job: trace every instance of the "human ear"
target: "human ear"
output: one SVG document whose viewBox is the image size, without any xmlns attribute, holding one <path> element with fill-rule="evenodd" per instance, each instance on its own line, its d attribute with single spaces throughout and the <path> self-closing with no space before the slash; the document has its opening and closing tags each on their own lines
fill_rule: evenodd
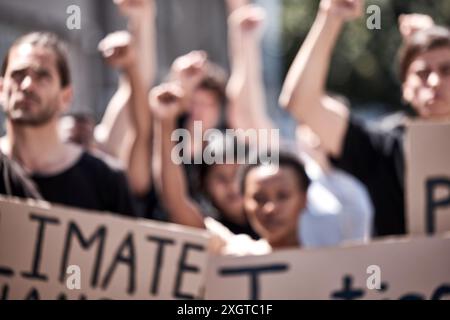
<svg viewBox="0 0 450 320">
<path fill-rule="evenodd" d="M 61 93 L 60 96 L 60 103 L 61 113 L 63 113 L 67 111 L 69 109 L 73 99 L 73 88 L 70 86 L 66 86 L 68 87 L 63 88 Z"/>
</svg>

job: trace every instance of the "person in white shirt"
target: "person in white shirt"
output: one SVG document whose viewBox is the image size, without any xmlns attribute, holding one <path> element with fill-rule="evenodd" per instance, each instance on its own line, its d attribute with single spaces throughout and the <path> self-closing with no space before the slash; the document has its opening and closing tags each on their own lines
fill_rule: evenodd
<svg viewBox="0 0 450 320">
<path fill-rule="evenodd" d="M 172 149 L 174 145 L 170 138 L 174 128 L 177 115 L 182 111 L 182 89 L 174 84 L 164 84 L 153 89 L 150 94 L 150 103 L 155 120 L 156 136 L 155 160 L 158 165 L 155 171 L 155 179 L 161 184 L 159 188 L 171 221 L 180 224 L 207 229 L 222 241 L 218 247 L 221 254 L 243 255 L 248 254 L 265 254 L 277 249 L 298 247 L 310 244 L 307 240 L 303 244 L 297 233 L 303 228 L 297 224 L 300 217 L 308 215 L 308 188 L 311 183 L 303 165 L 296 156 L 280 153 L 277 163 L 266 164 L 256 161 L 242 169 L 240 188 L 243 198 L 244 211 L 251 226 L 262 239 L 256 241 L 245 235 L 235 235 L 219 222 L 211 218 L 205 218 L 194 201 L 187 196 L 186 178 L 183 174 L 182 168 L 171 160 Z M 341 228 L 335 228 L 331 231 L 325 228 L 330 225 L 325 218 L 323 222 L 309 228 L 307 232 L 311 232 L 318 237 L 337 239 L 335 242 L 328 241 L 328 244 L 338 244 L 343 238 L 340 233 Z M 344 223 L 335 223 L 351 230 L 360 223 L 353 215 L 342 212 L 337 216 L 330 215 L 331 227 L 333 224 L 332 219 L 338 219 Z M 176 199 L 168 200 L 176 194 Z M 312 239 L 311 243 L 320 243 Z"/>
</svg>

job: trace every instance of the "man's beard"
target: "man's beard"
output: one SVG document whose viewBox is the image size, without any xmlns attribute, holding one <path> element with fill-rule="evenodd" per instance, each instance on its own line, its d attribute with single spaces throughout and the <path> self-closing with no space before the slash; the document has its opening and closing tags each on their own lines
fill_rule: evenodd
<svg viewBox="0 0 450 320">
<path fill-rule="evenodd" d="M 57 112 L 56 106 L 52 106 L 48 105 L 36 114 L 24 114 L 23 111 L 13 110 L 7 110 L 6 115 L 7 119 L 16 125 L 23 126 L 38 127 L 42 126 L 46 124 L 54 117 Z M 21 115 L 16 115 L 17 112 L 22 113 Z"/>
</svg>

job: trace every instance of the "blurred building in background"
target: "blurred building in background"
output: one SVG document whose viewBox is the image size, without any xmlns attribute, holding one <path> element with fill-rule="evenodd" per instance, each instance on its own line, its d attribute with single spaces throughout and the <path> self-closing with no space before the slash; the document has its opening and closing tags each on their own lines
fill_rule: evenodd
<svg viewBox="0 0 450 320">
<path fill-rule="evenodd" d="M 106 104 L 107 96 L 112 93 L 113 75 L 107 71 L 97 50 L 98 41 L 104 36 L 107 31 L 117 29 L 123 22 L 118 17 L 110 1 L 102 0 L 93 1 L 87 0 L 38 0 L 34 1 L 24 0 L 0 0 L 0 55 L 3 59 L 9 46 L 19 36 L 32 30 L 48 30 L 58 33 L 69 45 L 71 69 L 75 92 L 73 109 L 80 110 L 90 110 L 97 115 L 101 114 Z M 66 21 L 69 16 L 66 9 L 71 5 L 78 5 L 81 10 L 81 30 L 69 30 L 66 26 Z"/>
<path fill-rule="evenodd" d="M 58 33 L 69 45 L 71 67 L 75 93 L 75 97 L 72 110 L 93 112 L 99 121 L 109 100 L 116 89 L 117 75 L 104 64 L 97 49 L 98 42 L 109 32 L 124 29 L 126 25 L 125 21 L 119 14 L 111 0 L 0 0 L 0 56 L 3 58 L 8 48 L 17 37 L 32 30 L 49 30 Z M 163 80 L 175 58 L 192 50 L 206 50 L 211 60 L 229 70 L 227 39 L 226 6 L 224 0 L 157 0 L 158 81 Z M 263 44 L 264 78 L 267 89 L 270 113 L 277 122 L 281 120 L 284 133 L 290 132 L 286 116 L 277 107 L 277 99 L 281 85 L 281 73 L 282 63 L 280 51 L 281 19 L 281 5 L 279 0 L 259 0 L 254 1 L 268 10 L 265 38 Z M 75 4 L 81 8 L 81 30 L 70 30 L 65 26 L 69 15 L 66 8 Z"/>
</svg>

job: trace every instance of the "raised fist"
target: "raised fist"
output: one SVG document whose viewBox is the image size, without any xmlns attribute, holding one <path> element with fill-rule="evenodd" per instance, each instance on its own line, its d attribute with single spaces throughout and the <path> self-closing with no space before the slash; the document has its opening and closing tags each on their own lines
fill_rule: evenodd
<svg viewBox="0 0 450 320">
<path fill-rule="evenodd" d="M 229 20 L 229 25 L 233 28 L 237 29 L 244 34 L 260 34 L 263 26 L 266 14 L 264 9 L 256 5 L 249 4 L 241 7 L 237 9 L 230 15 Z"/>
<path fill-rule="evenodd" d="M 344 21 L 350 21 L 358 18 L 362 16 L 363 10 L 364 0 L 322 0 L 320 4 L 320 10 L 327 13 L 327 14 L 341 19 Z"/>
<path fill-rule="evenodd" d="M 207 56 L 206 52 L 202 51 L 193 51 L 185 55 L 177 58 L 173 63 L 171 69 L 172 76 L 173 80 L 177 81 L 182 88 L 187 92 L 191 92 L 198 86 L 205 76 L 206 72 L 207 64 Z"/>
<path fill-rule="evenodd" d="M 112 0 L 117 6 L 122 15 L 132 20 L 138 20 L 142 19 L 152 12 L 155 6 L 154 0 Z"/>
<path fill-rule="evenodd" d="M 104 39 L 99 42 L 98 48 L 101 52 L 106 61 L 112 66 L 123 70 L 129 68 L 132 64 L 136 62 L 136 52 L 133 42 L 132 36 L 126 31 L 119 31 L 107 35 Z"/>
<path fill-rule="evenodd" d="M 149 102 L 151 110 L 155 117 L 161 120 L 173 120 L 177 118 L 183 111 L 182 105 L 182 101 L 184 93 L 181 87 L 174 83 L 164 83 L 152 89 L 149 94 Z"/>
<path fill-rule="evenodd" d="M 399 28 L 400 32 L 404 38 L 408 38 L 412 36 L 416 32 L 420 30 L 431 28 L 434 24 L 433 20 L 430 16 L 422 14 L 401 14 L 398 20 Z"/>
</svg>

